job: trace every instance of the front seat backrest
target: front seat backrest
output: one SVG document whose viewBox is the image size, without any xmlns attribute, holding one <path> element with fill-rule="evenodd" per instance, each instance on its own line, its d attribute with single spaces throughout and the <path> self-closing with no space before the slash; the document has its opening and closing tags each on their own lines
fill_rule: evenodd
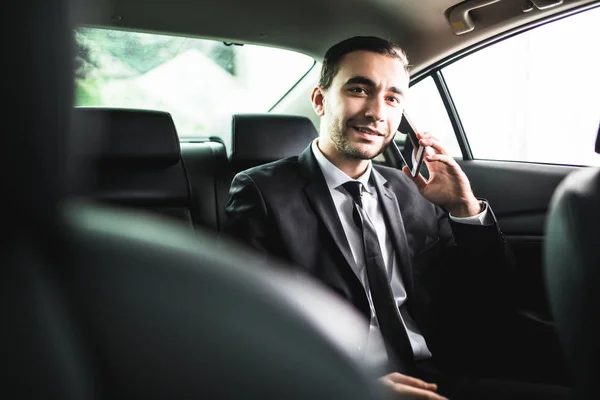
<svg viewBox="0 0 600 400">
<path fill-rule="evenodd" d="M 556 190 L 551 201 L 546 230 L 545 255 L 545 274 L 551 308 L 568 362 L 571 368 L 576 389 L 580 399 L 597 398 L 597 383 L 600 376 L 600 175 L 600 169 L 589 167 L 573 173 L 566 177 Z M 600 153 L 600 128 L 596 144 L 596 152 Z"/>
</svg>

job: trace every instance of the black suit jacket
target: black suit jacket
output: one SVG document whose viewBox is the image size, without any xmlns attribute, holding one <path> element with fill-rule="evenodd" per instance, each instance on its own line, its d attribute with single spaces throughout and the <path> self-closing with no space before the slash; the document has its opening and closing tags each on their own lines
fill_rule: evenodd
<svg viewBox="0 0 600 400">
<path fill-rule="evenodd" d="M 414 184 L 400 170 L 374 165 L 373 178 L 407 292 L 407 306 L 436 359 L 442 364 L 452 358 L 455 366 L 457 357 L 466 358 L 465 346 L 476 351 L 477 345 L 474 336 L 479 337 L 487 315 L 491 313 L 493 304 L 499 300 L 510 268 L 505 241 L 495 222 L 487 227 L 453 223 L 445 211 L 423 198 Z M 310 146 L 300 156 L 284 159 L 239 173 L 232 182 L 226 213 L 224 232 L 235 237 L 254 248 L 282 259 L 292 266 L 310 273 L 349 301 L 368 318 L 370 313 L 365 290 L 353 270 L 354 259 L 323 175 Z"/>
</svg>

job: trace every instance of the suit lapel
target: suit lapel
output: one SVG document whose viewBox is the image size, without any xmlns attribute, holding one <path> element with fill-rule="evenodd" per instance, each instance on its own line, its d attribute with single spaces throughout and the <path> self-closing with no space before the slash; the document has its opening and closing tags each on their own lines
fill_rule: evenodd
<svg viewBox="0 0 600 400">
<path fill-rule="evenodd" d="M 300 155 L 299 160 L 300 173 L 309 181 L 304 190 L 305 194 L 317 214 L 327 228 L 350 268 L 354 271 L 358 270 L 348 242 L 324 177 L 310 146 Z M 404 225 L 397 198 L 394 192 L 387 187 L 387 180 L 373 167 L 372 174 L 378 196 L 383 211 L 387 229 L 391 238 L 401 272 L 404 284 L 409 295 L 413 293 L 413 276 L 409 248 Z M 356 283 L 360 284 L 354 272 L 351 274 L 356 277 Z"/>
<path fill-rule="evenodd" d="M 357 270 L 355 261 L 336 209 L 324 177 L 312 152 L 311 145 L 299 156 L 299 162 L 301 174 L 310 181 L 304 189 L 306 195 L 313 208 L 327 228 L 346 261 L 353 271 Z"/>
<path fill-rule="evenodd" d="M 388 188 L 386 179 L 374 168 L 372 170 L 372 178 L 375 185 L 380 203 L 383 211 L 388 233 L 390 235 L 402 275 L 403 281 L 409 295 L 413 292 L 413 276 L 409 248 L 402 216 L 399 207 L 399 202 L 394 192 Z"/>
</svg>

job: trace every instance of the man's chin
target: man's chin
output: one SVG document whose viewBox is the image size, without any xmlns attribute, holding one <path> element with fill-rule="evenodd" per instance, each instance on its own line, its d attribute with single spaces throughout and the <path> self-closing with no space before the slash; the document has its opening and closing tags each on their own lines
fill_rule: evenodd
<svg viewBox="0 0 600 400">
<path fill-rule="evenodd" d="M 372 148 L 365 148 L 361 146 L 354 146 L 346 151 L 346 155 L 356 159 L 365 160 L 370 160 L 378 156 L 382 152 L 381 148 L 374 149 Z"/>
</svg>

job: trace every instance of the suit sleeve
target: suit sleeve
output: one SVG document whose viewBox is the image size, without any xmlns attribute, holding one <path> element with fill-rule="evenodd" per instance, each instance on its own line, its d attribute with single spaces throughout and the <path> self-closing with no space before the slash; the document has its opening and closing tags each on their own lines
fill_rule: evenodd
<svg viewBox="0 0 600 400">
<path fill-rule="evenodd" d="M 488 203 L 486 222 L 480 225 L 473 225 L 461 223 L 446 217 L 445 221 L 450 227 L 456 246 L 454 257 L 454 272 L 463 278 L 472 277 L 481 285 L 492 284 L 496 286 L 505 282 L 514 272 L 514 259 L 503 234 L 499 228 L 496 218 Z"/>
<path fill-rule="evenodd" d="M 277 240 L 276 229 L 273 223 L 270 219 L 266 203 L 260 190 L 251 176 L 243 171 L 235 176 L 231 185 L 225 212 L 225 220 L 222 233 L 254 249 L 264 253 L 281 257 L 281 247 Z"/>
<path fill-rule="evenodd" d="M 516 313 L 515 261 L 511 251 L 499 227 L 492 210 L 488 205 L 488 212 L 492 220 L 483 225 L 470 225 L 451 221 L 446 212 L 439 220 L 441 230 L 452 233 L 442 256 L 442 298 L 438 311 L 442 341 L 446 359 L 452 360 L 452 365 L 456 366 L 456 360 L 461 360 L 465 369 L 488 362 L 490 358 L 501 360 L 509 359 L 514 350 L 504 344 L 518 342 L 507 338 L 518 338 L 518 332 L 514 332 Z"/>
<path fill-rule="evenodd" d="M 491 207 L 487 205 L 487 220 L 485 224 L 473 225 L 453 221 L 445 210 L 438 208 L 438 221 L 440 232 L 440 237 L 444 239 L 444 248 L 442 258 L 444 279 L 443 279 L 446 295 L 455 298 L 463 297 L 466 303 L 474 304 L 473 299 L 486 299 L 490 301 L 496 301 L 501 298 L 505 305 L 510 306 L 506 301 L 506 292 L 515 268 L 514 258 L 499 227 Z"/>
</svg>

